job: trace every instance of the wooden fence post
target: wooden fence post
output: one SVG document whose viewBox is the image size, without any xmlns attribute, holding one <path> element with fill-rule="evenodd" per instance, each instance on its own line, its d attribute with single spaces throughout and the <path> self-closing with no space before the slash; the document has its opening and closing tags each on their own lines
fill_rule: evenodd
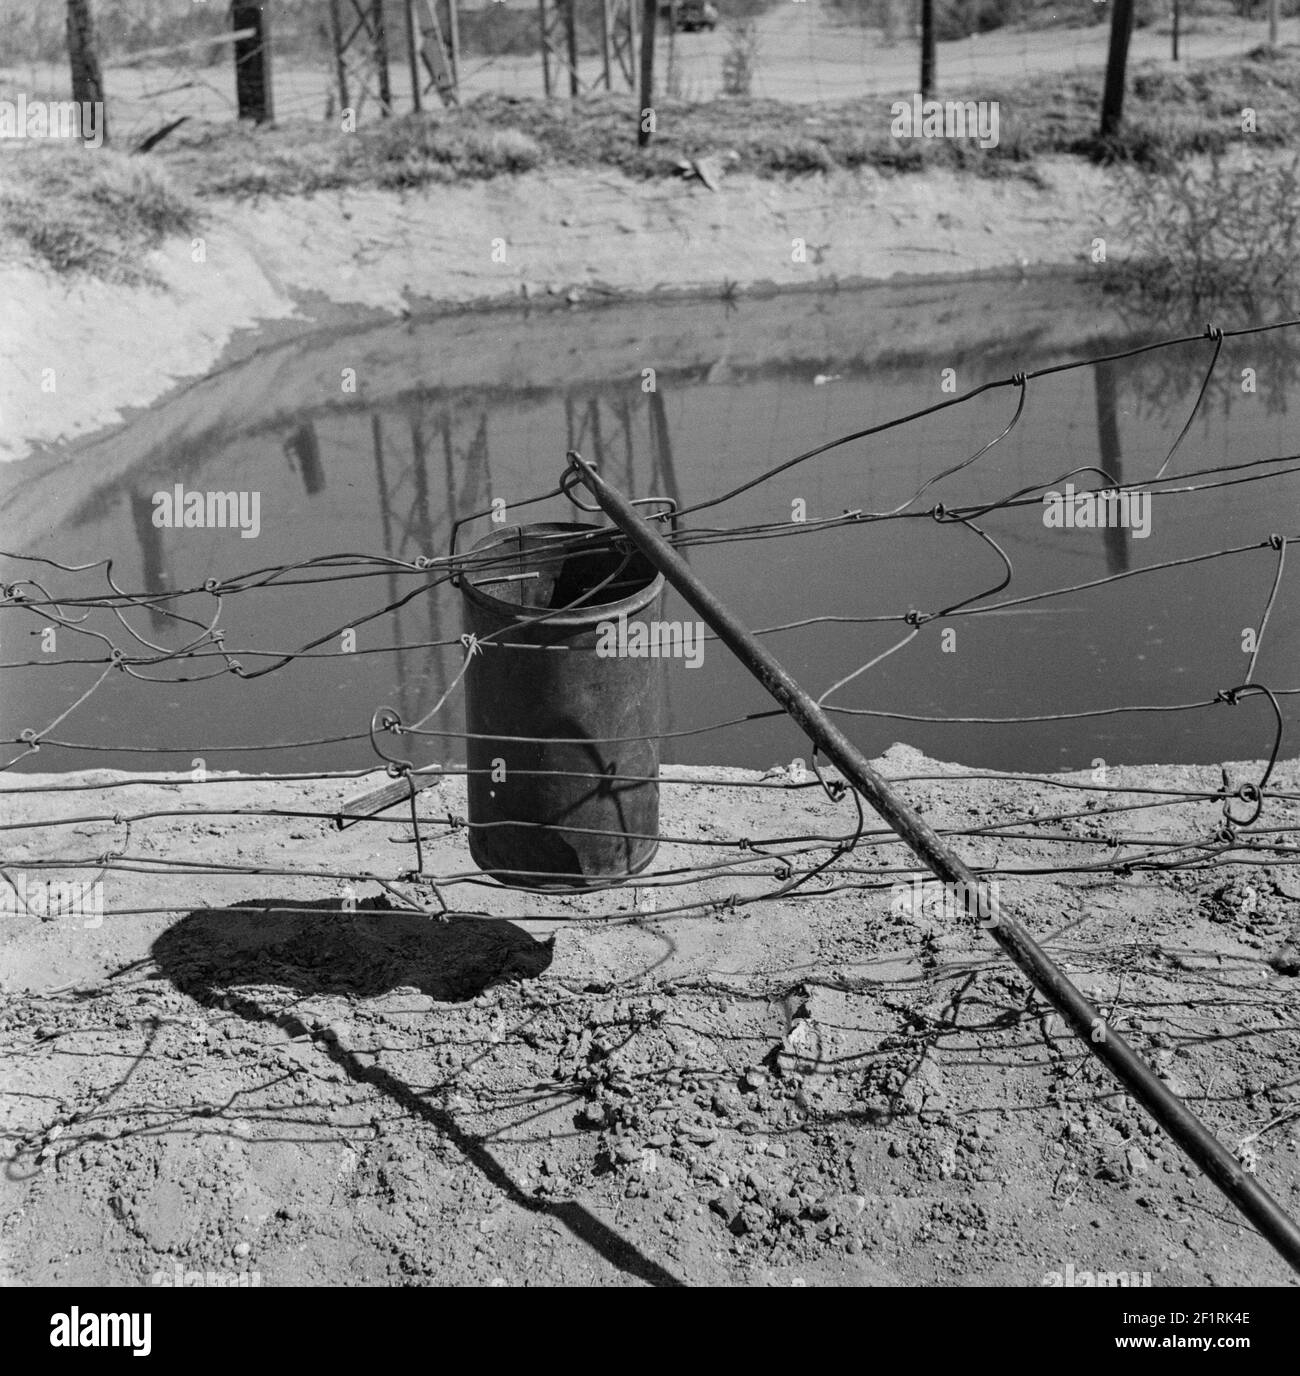
<svg viewBox="0 0 1300 1376">
<path fill-rule="evenodd" d="M 655 40 L 658 0 L 643 0 L 640 57 L 640 109 L 638 113 L 638 145 L 643 147 L 649 144 L 652 132 L 647 126 L 647 112 L 652 112 L 653 102 Z"/>
<path fill-rule="evenodd" d="M 252 28 L 253 34 L 234 43 L 236 93 L 239 119 L 250 119 L 260 124 L 273 121 L 269 5 L 266 0 L 256 3 L 245 0 L 232 0 L 231 19 L 234 32 Z"/>
<path fill-rule="evenodd" d="M 417 27 L 414 9 L 415 0 L 404 0 L 404 19 L 408 61 L 412 92 L 413 110 L 418 113 L 422 110 L 422 80 L 417 33 Z"/>
<path fill-rule="evenodd" d="M 384 0 L 373 0 L 372 13 L 372 24 L 374 61 L 377 71 L 381 114 L 386 118 L 392 114 L 392 104 L 384 7 Z"/>
<path fill-rule="evenodd" d="M 933 8 L 933 0 L 921 0 L 921 43 L 920 66 L 920 92 L 923 98 L 929 98 L 933 92 L 934 82 L 936 50 L 936 39 Z"/>
<path fill-rule="evenodd" d="M 350 107 L 349 91 L 343 41 L 342 26 L 339 8 L 339 0 L 329 0 L 328 12 L 340 103 L 340 114 Z"/>
<path fill-rule="evenodd" d="M 566 46 L 570 70 L 569 87 L 571 97 L 577 97 L 580 92 L 578 69 L 578 50 L 576 16 L 576 0 L 564 0 L 564 18 L 566 37 Z"/>
<path fill-rule="evenodd" d="M 88 0 L 67 0 L 66 30 L 71 72 L 72 100 L 84 104 L 99 104 L 102 111 L 99 123 L 105 143 L 108 139 L 107 113 L 104 105 L 104 90 L 101 70 L 96 56 L 93 20 Z"/>
<path fill-rule="evenodd" d="M 1112 16 L 1108 56 L 1103 95 L 1100 135 L 1104 141 L 1118 134 L 1121 123 L 1128 51 L 1133 22 L 1133 0 L 1115 0 Z"/>
</svg>

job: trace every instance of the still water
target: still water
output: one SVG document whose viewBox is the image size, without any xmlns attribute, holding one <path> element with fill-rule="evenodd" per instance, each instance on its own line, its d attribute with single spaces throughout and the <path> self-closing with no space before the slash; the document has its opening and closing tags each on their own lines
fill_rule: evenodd
<svg viewBox="0 0 1300 1376">
<path fill-rule="evenodd" d="M 1159 331 L 1071 281 L 885 287 L 856 293 L 324 326 L 296 339 L 243 339 L 226 367 L 105 436 L 9 466 L 0 476 L 2 547 L 80 566 L 111 558 L 115 585 L 131 592 L 197 590 L 164 604 L 83 611 L 71 599 L 109 593 L 103 567 L 74 574 L 3 559 L 3 579 L 36 578 L 80 629 L 59 628 L 50 651 L 39 614 L 5 609 L 0 644 L 4 671 L 3 737 L 37 729 L 50 742 L 18 768 L 233 769 L 282 772 L 372 765 L 365 726 L 381 704 L 414 722 L 443 696 L 463 657 L 459 593 L 409 569 L 341 567 L 299 587 L 253 574 L 328 555 L 369 553 L 407 562 L 448 552 L 454 523 L 505 500 L 511 521 L 585 520 L 562 497 L 518 510 L 518 502 L 554 488 L 573 446 L 629 495 L 700 504 L 827 440 L 942 401 L 945 368 L 961 392 L 1002 377 L 1201 328 L 1190 320 Z M 1202 762 L 1267 756 L 1274 732 L 1264 699 L 1189 711 L 1001 724 L 912 721 L 905 717 L 1028 717 L 1209 700 L 1246 677 L 1243 630 L 1258 626 L 1278 558 L 1267 548 L 1119 580 L 986 614 L 930 622 L 906 645 L 830 697 L 829 704 L 901 715 L 839 718 L 871 756 L 901 739 L 936 757 L 1006 769 L 1078 768 L 1089 763 Z M 837 616 L 766 637 L 766 644 L 817 694 L 907 636 L 903 622 L 860 619 L 939 611 L 999 584 L 1000 559 L 968 529 L 927 519 L 859 524 L 798 537 L 706 545 L 690 551 L 691 566 L 753 628 Z M 926 489 L 914 509 L 987 503 L 1095 464 L 1125 483 L 1152 481 L 1191 411 L 1213 348 L 1203 340 L 1030 382 L 1020 423 L 976 463 Z M 1153 499 L 1147 536 L 1130 529 L 1049 529 L 1039 504 L 991 512 L 976 522 L 1011 559 L 1013 579 L 991 604 L 1296 532 L 1297 463 L 1245 470 L 1274 477 Z M 998 434 L 1015 414 L 1016 389 L 1003 387 L 914 423 L 834 449 L 701 514 L 692 524 L 718 528 L 893 509 Z M 1300 338 L 1286 330 L 1225 343 L 1215 374 L 1165 478 L 1294 452 Z M 699 667 L 668 660 L 668 727 L 682 733 L 772 706 L 724 649 L 709 641 Z M 781 719 L 670 738 L 665 759 L 762 767 L 808 754 L 796 730 Z M 240 578 L 246 589 L 223 597 L 219 618 L 227 650 L 261 677 L 239 680 L 216 654 L 138 667 L 146 683 L 116 671 L 53 730 L 45 729 L 99 678 L 112 644 L 135 656 L 185 646 L 198 632 L 163 609 L 209 624 L 217 610 L 204 581 Z M 155 493 L 184 490 L 257 493 L 258 533 L 155 525 Z M 1255 678 L 1275 690 L 1300 683 L 1293 575 L 1279 589 Z M 402 750 L 418 764 L 464 762 L 462 744 L 426 737 Z M 460 730 L 464 708 L 457 689 L 430 726 Z M 481 516 L 461 529 L 461 547 L 493 530 Z M 692 619 L 671 593 L 663 617 Z M 346 626 L 356 627 L 355 653 L 340 654 Z M 1280 699 L 1290 732 L 1297 698 Z"/>
</svg>

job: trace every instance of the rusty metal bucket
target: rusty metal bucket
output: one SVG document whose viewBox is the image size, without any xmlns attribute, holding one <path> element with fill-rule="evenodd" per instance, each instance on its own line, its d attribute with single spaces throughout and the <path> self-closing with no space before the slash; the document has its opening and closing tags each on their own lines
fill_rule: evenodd
<svg viewBox="0 0 1300 1376">
<path fill-rule="evenodd" d="M 504 527 L 474 544 L 460 580 L 466 630 L 481 642 L 466 671 L 470 852 L 478 867 L 505 883 L 538 888 L 582 888 L 631 877 L 650 864 L 658 847 L 659 741 L 663 712 L 663 677 L 661 660 L 597 653 L 598 642 L 612 643 L 607 628 L 625 618 L 628 626 L 655 616 L 664 595 L 665 580 L 641 554 L 575 538 L 602 528 L 573 522 Z"/>
</svg>

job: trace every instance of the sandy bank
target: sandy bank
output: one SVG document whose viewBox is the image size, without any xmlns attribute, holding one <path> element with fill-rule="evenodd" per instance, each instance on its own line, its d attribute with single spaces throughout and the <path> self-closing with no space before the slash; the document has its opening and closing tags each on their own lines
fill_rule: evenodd
<svg viewBox="0 0 1300 1376">
<path fill-rule="evenodd" d="M 364 191 L 212 207 L 199 244 L 173 239 L 150 256 L 161 287 L 155 290 L 60 278 L 29 264 L 0 268 L 0 459 L 24 458 L 33 448 L 91 433 L 215 366 L 235 333 L 271 321 L 306 322 L 364 310 L 387 312 L 529 297 L 580 303 L 667 292 L 716 293 L 726 285 L 792 287 L 879 281 L 899 275 L 1011 272 L 1086 262 L 1093 235 L 1107 234 L 1108 173 L 1064 159 L 1041 164 L 1046 190 L 1017 179 L 996 181 L 941 172 L 895 178 L 868 171 L 778 182 L 737 175 L 712 193 L 701 182 L 643 183 L 608 174 L 554 173 L 400 193 Z"/>
</svg>

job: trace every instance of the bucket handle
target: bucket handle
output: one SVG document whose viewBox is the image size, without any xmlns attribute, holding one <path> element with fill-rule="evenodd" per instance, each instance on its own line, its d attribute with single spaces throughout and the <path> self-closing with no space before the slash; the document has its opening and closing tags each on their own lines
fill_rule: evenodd
<svg viewBox="0 0 1300 1376">
<path fill-rule="evenodd" d="M 541 495 L 512 503 L 517 508 L 535 504 L 563 495 L 575 506 L 585 512 L 600 514 L 602 509 L 598 506 L 589 506 L 575 497 L 572 490 L 574 483 L 581 479 L 581 471 L 572 465 L 572 458 L 578 451 L 567 451 L 571 466 L 561 477 L 559 486 Z M 466 523 L 492 515 L 495 508 L 491 507 L 459 518 L 452 523 L 447 561 L 452 569 L 449 581 L 453 587 L 460 588 L 462 574 L 455 567 L 459 531 Z M 678 533 L 678 500 L 667 496 L 652 497 L 633 500 L 632 506 L 654 504 L 667 505 L 670 526 L 674 535 Z"/>
<path fill-rule="evenodd" d="M 575 458 L 581 460 L 581 456 L 575 451 L 569 451 L 567 455 L 570 465 L 560 480 L 560 489 L 570 502 L 580 510 L 588 513 L 603 514 L 603 509 L 598 505 L 588 505 L 575 496 L 572 489 L 576 483 L 582 480 L 582 472 L 573 462 Z M 635 507 L 650 504 L 667 505 L 670 526 L 674 535 L 678 532 L 677 510 L 679 504 L 675 498 L 668 496 L 652 496 L 633 500 L 629 504 Z M 591 469 L 598 469 L 598 464 L 587 464 Z"/>
</svg>

